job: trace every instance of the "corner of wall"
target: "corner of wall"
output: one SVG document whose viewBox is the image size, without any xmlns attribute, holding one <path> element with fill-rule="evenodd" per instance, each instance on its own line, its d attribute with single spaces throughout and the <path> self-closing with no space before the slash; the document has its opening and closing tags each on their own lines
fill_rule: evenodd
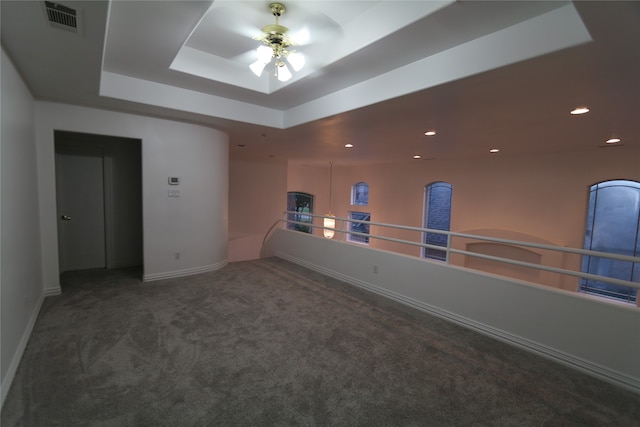
<svg viewBox="0 0 640 427">
<path fill-rule="evenodd" d="M 0 386 L 0 408 L 2 407 L 9 391 L 26 347 L 34 327 L 44 300 L 45 294 L 43 293 L 40 297 L 29 319 L 29 321 L 24 331 L 12 358 L 6 374 L 2 380 L 2 384 Z"/>
</svg>

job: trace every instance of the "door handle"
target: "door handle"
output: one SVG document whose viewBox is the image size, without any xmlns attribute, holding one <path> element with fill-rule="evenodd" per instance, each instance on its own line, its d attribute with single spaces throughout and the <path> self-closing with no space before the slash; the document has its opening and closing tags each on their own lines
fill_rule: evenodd
<svg viewBox="0 0 640 427">
<path fill-rule="evenodd" d="M 66 215 L 62 215 L 61 218 L 61 220 L 68 221 L 70 221 L 72 218 L 70 216 Z"/>
</svg>

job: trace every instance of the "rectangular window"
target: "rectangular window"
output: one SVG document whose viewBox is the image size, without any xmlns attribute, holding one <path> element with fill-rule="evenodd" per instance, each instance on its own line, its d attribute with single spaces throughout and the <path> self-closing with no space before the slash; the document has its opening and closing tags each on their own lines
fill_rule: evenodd
<svg viewBox="0 0 640 427">
<path fill-rule="evenodd" d="M 313 212 L 313 195 L 299 192 L 287 192 L 287 211 L 292 212 L 287 215 L 288 221 L 296 221 L 294 222 L 287 222 L 287 228 L 289 229 L 308 233 L 312 233 L 312 228 L 313 218 L 311 215 Z"/>
<path fill-rule="evenodd" d="M 365 244 L 369 244 L 369 236 L 370 226 L 368 223 L 358 222 L 361 221 L 370 221 L 370 213 L 362 212 L 349 212 L 349 228 L 348 241 L 352 242 Z M 360 233 L 358 234 L 352 234 L 354 233 Z"/>
</svg>

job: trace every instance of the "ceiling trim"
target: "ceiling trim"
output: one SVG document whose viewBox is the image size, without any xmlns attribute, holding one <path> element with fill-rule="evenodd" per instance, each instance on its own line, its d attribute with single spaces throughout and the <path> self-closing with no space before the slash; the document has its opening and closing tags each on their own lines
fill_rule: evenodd
<svg viewBox="0 0 640 427">
<path fill-rule="evenodd" d="M 283 112 L 278 110 L 195 91 L 109 72 L 103 70 L 101 74 L 100 89 L 100 96 L 113 98 L 214 117 L 262 125 L 277 128 L 283 128 Z"/>
<path fill-rule="evenodd" d="M 127 76 L 102 70 L 99 95 L 183 111 L 277 128 L 287 128 L 373 104 L 531 58 L 591 41 L 591 37 L 572 3 L 496 32 L 492 33 L 362 82 L 284 111 Z"/>
<path fill-rule="evenodd" d="M 284 127 L 287 128 L 405 95 L 528 59 L 592 41 L 590 35 L 573 5 L 569 5 L 560 8 L 496 32 L 468 42 L 341 90 L 287 110 L 284 119 Z"/>
<path fill-rule="evenodd" d="M 277 79 L 261 78 L 256 78 L 255 74 L 243 72 L 237 63 L 225 59 L 191 47 L 184 45 L 180 50 L 169 67 L 171 69 L 180 72 L 247 89 L 266 94 L 270 93 L 269 82 Z M 272 73 L 268 72 L 269 76 L 270 78 Z"/>
</svg>

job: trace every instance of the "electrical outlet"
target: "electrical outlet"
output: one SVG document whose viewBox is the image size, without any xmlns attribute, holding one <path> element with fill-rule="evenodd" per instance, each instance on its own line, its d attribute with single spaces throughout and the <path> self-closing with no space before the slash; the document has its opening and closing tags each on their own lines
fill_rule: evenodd
<svg viewBox="0 0 640 427">
<path fill-rule="evenodd" d="M 180 260 L 181 255 L 180 252 L 176 252 L 174 255 L 175 260 Z"/>
<path fill-rule="evenodd" d="M 376 274 L 378 273 L 378 265 L 373 265 L 373 273 Z"/>
</svg>

